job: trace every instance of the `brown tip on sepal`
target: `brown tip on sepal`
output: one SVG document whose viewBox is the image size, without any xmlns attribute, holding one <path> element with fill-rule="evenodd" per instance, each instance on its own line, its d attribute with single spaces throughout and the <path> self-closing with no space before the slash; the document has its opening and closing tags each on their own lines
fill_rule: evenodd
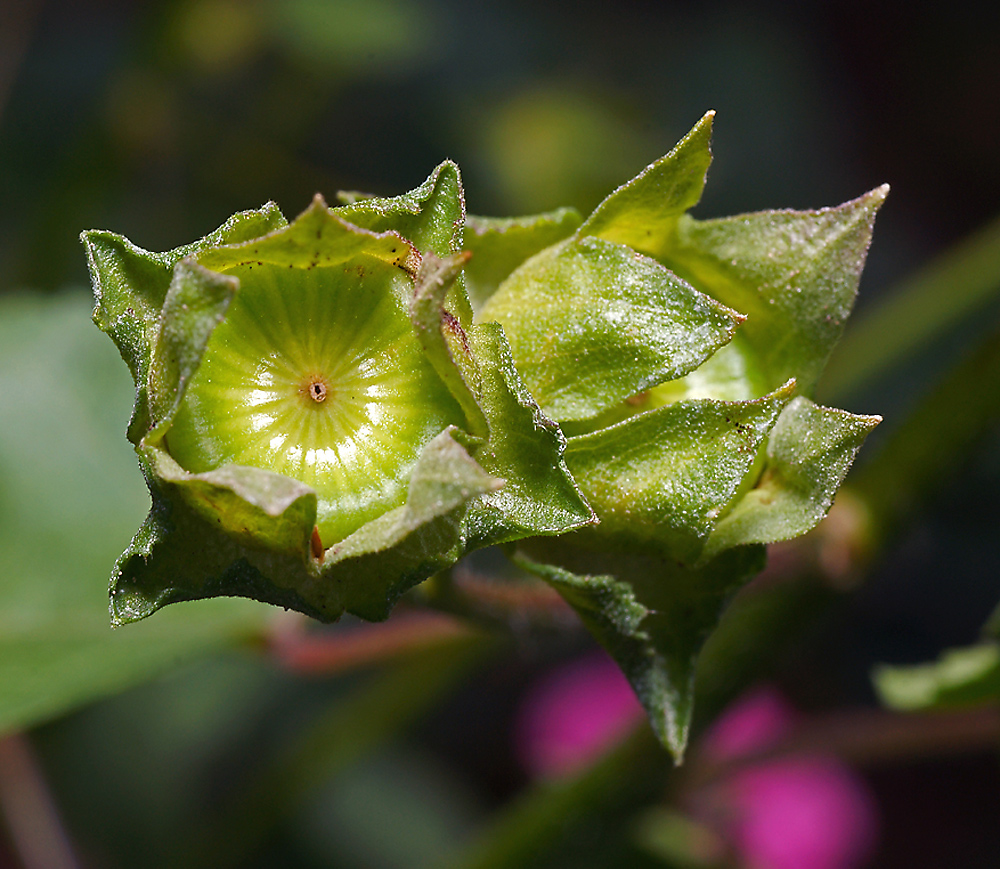
<svg viewBox="0 0 1000 869">
<path fill-rule="evenodd" d="M 310 539 L 310 548 L 312 556 L 321 564 L 324 560 L 325 552 L 319 532 L 318 526 L 314 526 Z"/>
</svg>

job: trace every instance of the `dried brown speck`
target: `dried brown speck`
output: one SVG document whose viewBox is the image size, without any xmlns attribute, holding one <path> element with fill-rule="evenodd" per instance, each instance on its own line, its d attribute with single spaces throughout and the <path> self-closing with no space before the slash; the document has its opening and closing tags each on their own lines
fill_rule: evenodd
<svg viewBox="0 0 1000 869">
<path fill-rule="evenodd" d="M 310 547 L 312 556 L 318 561 L 322 563 L 324 559 L 324 550 L 319 531 L 318 526 L 314 526 L 310 539 Z"/>
</svg>

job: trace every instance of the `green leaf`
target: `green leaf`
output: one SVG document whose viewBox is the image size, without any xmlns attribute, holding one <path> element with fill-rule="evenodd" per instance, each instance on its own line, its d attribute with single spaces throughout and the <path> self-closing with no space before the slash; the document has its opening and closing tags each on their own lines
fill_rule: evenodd
<svg viewBox="0 0 1000 869">
<path fill-rule="evenodd" d="M 182 260 L 175 267 L 171 284 L 164 301 L 159 332 L 153 345 L 148 374 L 148 397 L 150 421 L 153 425 L 169 424 L 177 410 L 187 385 L 197 370 L 212 332 L 222 319 L 239 285 L 237 278 L 212 272 L 188 260 Z"/>
<path fill-rule="evenodd" d="M 285 218 L 273 203 L 268 203 L 259 210 L 235 214 L 216 230 L 197 242 L 163 253 L 152 253 L 139 248 L 123 237 L 110 232 L 92 230 L 80 234 L 85 247 L 96 302 L 93 318 L 98 327 L 112 338 L 129 368 L 138 391 L 129 435 L 135 444 L 148 427 L 145 386 L 151 349 L 160 326 L 159 317 L 172 277 L 172 269 L 177 262 L 207 247 L 236 243 L 262 235 L 286 224 Z"/>
<path fill-rule="evenodd" d="M 410 241 L 420 254 L 431 252 L 442 258 L 462 250 L 464 229 L 466 219 L 464 191 L 458 166 L 451 161 L 444 161 L 432 173 L 422 185 L 405 194 L 390 198 L 360 198 L 351 203 L 335 207 L 332 212 L 349 222 L 376 232 L 393 231 Z M 466 328 L 472 322 L 472 308 L 464 288 L 464 279 L 458 279 L 448 298 L 448 308 Z"/>
<path fill-rule="evenodd" d="M 91 326 L 89 301 L 83 293 L 53 297 L 8 296 L 0 300 L 0 536 L 0 731 L 30 726 L 150 678 L 183 661 L 261 634 L 269 614 L 266 608 L 241 600 L 196 603 L 127 632 L 109 629 L 106 592 L 108 567 L 137 525 L 148 502 L 131 447 L 122 435 L 131 405 L 130 379 L 112 346 Z"/>
<path fill-rule="evenodd" d="M 479 388 L 478 368 L 469 357 L 468 339 L 460 323 L 448 313 L 445 306 L 446 298 L 468 259 L 468 254 L 455 254 L 443 259 L 432 253 L 428 253 L 423 257 L 410 307 L 410 316 L 417 335 L 434 369 L 458 401 L 465 413 L 470 433 L 478 437 L 487 437 L 488 425 L 475 395 Z M 470 374 L 473 379 L 471 385 L 465 380 Z"/>
<path fill-rule="evenodd" d="M 571 605 L 593 636 L 607 648 L 621 646 L 618 658 L 642 658 L 640 632 L 641 623 L 650 615 L 649 609 L 637 601 L 632 586 L 609 575 L 593 575 L 581 576 L 553 565 L 541 564 L 516 554 L 513 561 L 517 566 L 543 579 Z M 634 650 L 628 648 L 633 641 L 637 644 Z"/>
<path fill-rule="evenodd" d="M 479 310 L 511 272 L 533 255 L 571 235 L 581 223 L 582 218 L 576 210 L 571 208 L 561 208 L 550 212 L 514 218 L 496 218 L 467 215 L 463 247 L 473 255 L 465 271 L 466 285 L 474 308 Z"/>
<path fill-rule="evenodd" d="M 692 371 L 720 347 L 729 342 L 743 317 L 693 289 L 656 261 L 640 255 L 628 247 L 594 238 L 575 238 L 541 252 L 517 269 L 492 297 L 479 316 L 502 323 L 522 377 L 545 412 L 561 422 L 591 418 L 646 389 Z"/>
<path fill-rule="evenodd" d="M 590 631 L 619 664 L 643 706 L 658 737 L 679 764 L 682 759 L 689 735 L 698 655 L 709 633 L 713 630 L 729 597 L 764 566 L 765 552 L 761 545 L 734 549 L 698 568 L 686 567 L 668 559 L 629 555 L 596 554 L 566 546 L 564 539 L 533 547 L 530 553 L 564 564 L 564 568 L 519 557 L 517 563 L 552 585 L 576 611 Z"/>
<path fill-rule="evenodd" d="M 489 473 L 504 480 L 504 486 L 472 505 L 467 524 L 469 550 L 539 534 L 559 534 L 592 522 L 595 518 L 571 477 L 563 459 L 565 440 L 556 423 L 544 416 L 515 369 L 502 327 L 495 323 L 483 323 L 466 329 L 443 306 L 450 285 L 468 256 L 458 255 L 442 260 L 427 253 L 421 267 L 411 309 L 415 329 L 438 373 L 460 398 L 470 422 L 478 412 L 478 421 L 469 427 L 474 437 L 467 442 L 474 459 Z"/>
<path fill-rule="evenodd" d="M 1000 643 L 990 641 L 967 647 L 946 650 L 937 662 L 912 666 L 879 666 L 872 677 L 882 702 L 891 708 L 908 711 L 953 708 L 1000 701 Z"/>
<path fill-rule="evenodd" d="M 584 545 L 628 551 L 642 550 L 689 562 L 698 560 L 713 528 L 754 467 L 759 449 L 795 388 L 792 380 L 781 389 L 759 400 L 743 402 L 724 402 L 705 399 L 678 402 L 633 417 L 612 427 L 569 439 L 566 457 L 571 471 L 600 520 L 600 524 L 577 535 Z"/>
<path fill-rule="evenodd" d="M 700 199 L 711 159 L 710 144 L 714 112 L 708 112 L 682 140 L 668 154 L 651 164 L 637 176 L 613 192 L 599 205 L 578 230 L 577 236 L 595 236 L 632 247 L 636 250 L 654 255 L 668 244 L 673 235 L 679 217 L 696 204 Z"/>
<path fill-rule="evenodd" d="M 505 480 L 504 486 L 473 504 L 467 520 L 468 549 L 506 542 L 527 536 L 559 534 L 594 523 L 595 515 L 572 477 L 563 456 L 566 442 L 557 424 L 544 415 L 524 385 L 515 367 L 502 328 L 493 322 L 473 326 L 468 337 L 474 357 L 488 361 L 480 369 L 478 398 L 490 428 L 489 440 L 473 451 L 474 458 L 488 472 Z"/>
<path fill-rule="evenodd" d="M 494 492 L 505 483 L 482 469 L 454 439 L 455 429 L 448 429 L 429 444 L 413 474 L 406 504 L 368 524 L 329 551 L 329 560 L 322 570 L 324 592 L 332 599 L 338 586 L 343 586 L 344 605 L 350 612 L 370 620 L 384 619 L 399 596 L 411 587 L 452 564 L 463 554 L 464 533 L 463 522 L 467 510 L 481 495 Z"/>
<path fill-rule="evenodd" d="M 263 263 L 309 269 L 324 266 L 335 266 L 354 261 L 359 257 L 369 258 L 400 269 L 410 275 L 415 271 L 416 263 L 413 244 L 405 240 L 394 229 L 376 230 L 352 224 L 334 209 L 329 209 L 321 196 L 317 194 L 308 208 L 293 221 L 262 236 L 214 246 L 204 246 L 192 254 L 199 264 L 214 271 L 228 271 L 240 266 L 259 265 Z"/>
<path fill-rule="evenodd" d="M 874 218 L 889 189 L 885 185 L 838 207 L 811 211 L 768 211 L 700 222 L 685 215 L 678 223 L 676 234 L 659 248 L 639 248 L 689 280 L 695 288 L 748 315 L 741 332 L 765 371 L 771 388 L 794 377 L 801 393 L 809 395 L 851 311 L 870 242 Z"/>
<path fill-rule="evenodd" d="M 817 525 L 830 508 L 835 494 L 866 437 L 882 419 L 876 416 L 858 416 L 839 410 L 821 407 L 802 397 L 797 397 L 782 411 L 769 436 L 767 447 L 767 464 L 760 481 L 737 502 L 730 512 L 719 521 L 710 536 L 705 553 L 706 558 L 733 546 L 752 543 L 769 543 L 792 538 L 805 533 Z"/>
<path fill-rule="evenodd" d="M 310 545 L 316 512 L 315 492 L 295 481 L 258 469 L 231 467 L 196 475 L 185 472 L 165 453 L 148 449 L 154 481 L 154 505 L 145 524 L 119 561 L 112 582 L 112 616 L 117 625 L 138 620 L 173 602 L 223 595 L 244 596 L 303 612 L 322 621 L 334 621 L 346 610 L 369 620 L 383 620 L 402 592 L 455 562 L 461 554 L 462 522 L 470 501 L 500 485 L 471 459 L 448 428 L 426 446 L 411 477 L 406 503 L 366 524 L 318 558 Z"/>
<path fill-rule="evenodd" d="M 429 250 L 441 257 L 461 251 L 465 218 L 464 195 L 458 166 L 453 161 L 443 161 L 422 184 L 413 190 L 399 196 L 388 198 L 370 197 L 358 198 L 354 202 L 334 207 L 332 211 L 336 216 L 353 224 L 377 233 L 393 231 L 410 241 L 421 254 Z"/>
<path fill-rule="evenodd" d="M 196 475 L 187 472 L 164 450 L 146 446 L 143 453 L 153 476 L 166 497 L 176 495 L 206 522 L 242 546 L 275 552 L 308 562 L 312 532 L 316 522 L 316 492 L 307 485 L 283 475 L 259 468 L 228 464 Z"/>
</svg>

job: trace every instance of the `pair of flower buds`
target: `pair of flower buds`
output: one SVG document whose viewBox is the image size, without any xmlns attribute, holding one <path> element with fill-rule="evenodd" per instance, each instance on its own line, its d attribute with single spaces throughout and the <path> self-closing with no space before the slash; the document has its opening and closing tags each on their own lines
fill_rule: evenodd
<svg viewBox="0 0 1000 869">
<path fill-rule="evenodd" d="M 272 204 L 236 215 L 201 241 L 163 254 L 145 252 L 117 234 L 84 232 L 97 303 L 94 320 L 115 341 L 136 380 L 136 406 L 128 429 L 153 499 L 149 516 L 116 566 L 110 590 L 113 622 L 134 621 L 170 602 L 228 594 L 246 596 L 333 621 L 344 612 L 382 620 L 402 593 L 478 548 L 517 542 L 516 561 L 555 586 L 618 659 L 641 696 L 690 683 L 692 654 L 730 591 L 762 566 L 763 544 L 804 533 L 823 517 L 859 446 L 879 419 L 816 406 L 808 397 L 851 309 L 884 187 L 834 209 L 766 212 L 701 222 L 685 214 L 700 198 L 710 160 L 711 112 L 672 151 L 606 198 L 586 220 L 571 208 L 513 220 L 468 216 L 457 166 L 443 162 L 418 189 L 391 199 L 345 194 L 333 209 L 320 198 L 290 224 Z"/>
</svg>

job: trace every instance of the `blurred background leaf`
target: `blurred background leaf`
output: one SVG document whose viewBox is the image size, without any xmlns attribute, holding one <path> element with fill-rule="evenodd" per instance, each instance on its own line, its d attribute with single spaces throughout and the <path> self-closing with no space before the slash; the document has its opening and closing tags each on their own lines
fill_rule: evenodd
<svg viewBox="0 0 1000 869">
<path fill-rule="evenodd" d="M 0 731 L 31 725 L 128 686 L 207 651 L 260 634 L 268 614 L 263 608 L 238 599 L 212 601 L 154 625 L 150 631 L 111 631 L 106 603 L 106 574 L 147 510 L 147 495 L 131 449 L 121 436 L 131 408 L 131 380 L 115 349 L 89 321 L 90 299 L 77 291 L 50 298 L 26 294 L 0 298 L 0 479 L 4 480 L 0 495 Z"/>
</svg>

